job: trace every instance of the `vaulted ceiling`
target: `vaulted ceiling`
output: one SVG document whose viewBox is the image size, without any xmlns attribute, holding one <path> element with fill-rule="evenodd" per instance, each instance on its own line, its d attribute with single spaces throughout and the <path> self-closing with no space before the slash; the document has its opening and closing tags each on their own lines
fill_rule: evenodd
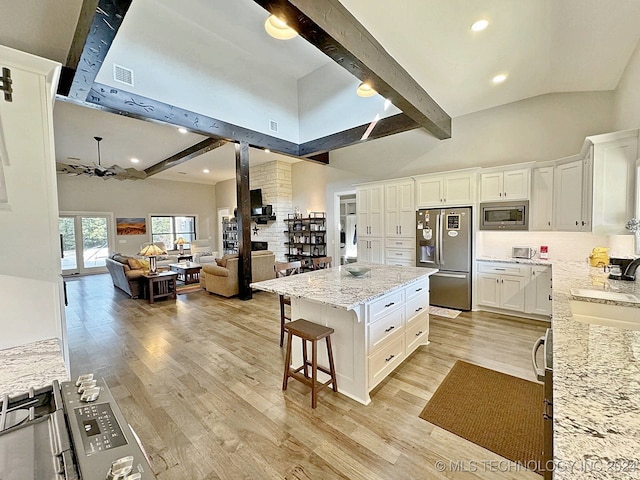
<svg viewBox="0 0 640 480">
<path fill-rule="evenodd" d="M 397 0 L 393 2 L 374 2 L 363 0 L 340 0 L 387 51 L 447 113 L 454 117 L 549 92 L 614 90 L 640 37 L 640 2 L 633 0 L 494 0 L 479 2 L 464 0 Z M 338 68 L 299 38 L 282 43 L 266 37 L 261 24 L 267 14 L 250 0 L 189 0 L 177 9 L 172 1 L 134 0 L 97 81 L 109 85 L 118 85 L 113 79 L 113 63 L 133 69 L 136 81 L 130 92 L 164 97 L 159 99 L 218 118 L 228 115 L 228 121 L 260 131 L 266 127 L 262 119 L 281 120 L 296 117 L 306 119 L 306 128 L 317 128 L 322 135 L 338 124 L 335 131 L 373 116 L 385 101 L 379 97 L 371 102 L 349 94 L 359 81 Z M 138 121 L 76 106 L 57 106 L 55 116 L 57 159 L 64 160 L 71 157 L 93 162 L 95 149 L 93 135 L 104 136 L 103 151 L 106 155 L 112 143 L 119 165 L 134 156 L 152 164 L 170 156 L 203 138 L 192 133 L 183 135 L 166 126 Z M 44 0 L 0 1 L 0 43 L 65 63 L 81 8 L 81 0 L 50 2 Z M 233 172 L 233 157 L 222 147 L 160 174 L 168 178 L 214 183 Z M 469 25 L 482 17 L 490 21 L 486 31 L 472 32 Z M 286 99 L 277 83 L 299 91 L 295 99 Z M 493 75 L 507 73 L 507 80 L 499 86 L 491 83 Z M 305 142 L 299 124 L 289 138 Z M 331 81 L 342 88 L 338 93 L 322 90 Z M 253 120 L 232 116 L 242 110 L 253 114 Z M 275 155 L 253 152 L 252 158 L 267 160 Z M 218 177 L 202 175 L 205 166 L 220 173 Z M 352 114 L 360 100 L 363 117 Z M 299 94 L 306 84 L 308 94 Z"/>
</svg>

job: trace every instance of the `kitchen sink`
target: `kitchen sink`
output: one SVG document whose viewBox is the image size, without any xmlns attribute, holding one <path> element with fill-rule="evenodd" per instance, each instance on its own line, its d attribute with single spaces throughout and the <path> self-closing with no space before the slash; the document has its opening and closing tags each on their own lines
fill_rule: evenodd
<svg viewBox="0 0 640 480">
<path fill-rule="evenodd" d="M 640 308 L 579 301 L 573 300 L 569 300 L 569 305 L 572 313 L 573 319 L 580 322 L 596 324 L 634 330 L 640 330 Z"/>
<path fill-rule="evenodd" d="M 632 303 L 640 303 L 640 299 L 636 296 L 632 294 L 598 290 L 586 289 L 571 289 L 571 293 L 573 296 L 599 299 L 617 301 Z"/>
</svg>

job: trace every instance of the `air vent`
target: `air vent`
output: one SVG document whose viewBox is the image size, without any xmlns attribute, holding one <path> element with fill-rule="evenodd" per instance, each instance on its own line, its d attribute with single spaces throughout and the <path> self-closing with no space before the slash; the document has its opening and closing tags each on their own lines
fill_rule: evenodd
<svg viewBox="0 0 640 480">
<path fill-rule="evenodd" d="M 278 133 L 278 124 L 276 121 L 270 120 L 269 123 L 269 127 L 270 131 Z"/>
<path fill-rule="evenodd" d="M 125 84 L 130 86 L 134 86 L 134 74 L 132 70 L 121 66 L 116 64 L 113 65 L 114 71 L 114 80 Z"/>
</svg>

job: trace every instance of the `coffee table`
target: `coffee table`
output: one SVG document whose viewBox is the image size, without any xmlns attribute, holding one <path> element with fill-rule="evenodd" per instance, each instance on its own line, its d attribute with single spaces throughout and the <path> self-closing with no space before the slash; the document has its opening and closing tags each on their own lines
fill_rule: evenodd
<svg viewBox="0 0 640 480">
<path fill-rule="evenodd" d="M 143 283 L 145 287 L 145 292 L 148 297 L 149 303 L 152 304 L 156 299 L 163 298 L 169 298 L 176 299 L 176 279 L 178 275 L 176 272 L 170 271 L 165 271 L 154 274 L 148 273 L 142 275 L 141 277 L 147 281 Z"/>
<path fill-rule="evenodd" d="M 185 285 L 199 282 L 199 275 L 203 265 L 193 262 L 183 262 L 185 263 L 169 264 L 169 266 L 172 272 L 177 272 L 179 279 L 183 281 Z"/>
</svg>

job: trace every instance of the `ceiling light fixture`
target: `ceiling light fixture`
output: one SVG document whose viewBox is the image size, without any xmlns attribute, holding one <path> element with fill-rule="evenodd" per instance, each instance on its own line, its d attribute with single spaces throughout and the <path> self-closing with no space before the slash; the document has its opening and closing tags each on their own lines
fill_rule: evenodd
<svg viewBox="0 0 640 480">
<path fill-rule="evenodd" d="M 139 163 L 139 159 L 135 158 L 131 158 L 131 162 L 134 163 Z"/>
<path fill-rule="evenodd" d="M 271 151 L 271 150 L 267 148 L 265 149 L 264 150 L 265 153 L 270 153 Z"/>
<path fill-rule="evenodd" d="M 472 31 L 478 32 L 483 30 L 486 29 L 489 23 L 486 19 L 482 19 L 473 23 L 470 27 Z"/>
<path fill-rule="evenodd" d="M 294 29 L 288 26 L 286 22 L 274 15 L 270 15 L 265 22 L 264 27 L 268 34 L 274 38 L 281 40 L 288 40 L 293 38 L 297 36 L 298 34 Z"/>
<path fill-rule="evenodd" d="M 364 82 L 361 82 L 356 91 L 357 95 L 361 97 L 370 97 L 375 96 L 378 92 L 374 89 L 368 84 Z"/>
<path fill-rule="evenodd" d="M 205 169 L 204 168 L 203 173 L 207 174 L 211 172 L 210 171 L 209 169 Z"/>
<path fill-rule="evenodd" d="M 188 130 L 187 129 L 183 127 L 179 127 L 178 130 L 180 133 L 184 134 L 188 133 Z"/>
<path fill-rule="evenodd" d="M 503 82 L 507 79 L 507 74 L 499 74 L 495 76 L 494 76 L 492 80 L 493 83 L 495 84 L 499 84 Z"/>
</svg>

